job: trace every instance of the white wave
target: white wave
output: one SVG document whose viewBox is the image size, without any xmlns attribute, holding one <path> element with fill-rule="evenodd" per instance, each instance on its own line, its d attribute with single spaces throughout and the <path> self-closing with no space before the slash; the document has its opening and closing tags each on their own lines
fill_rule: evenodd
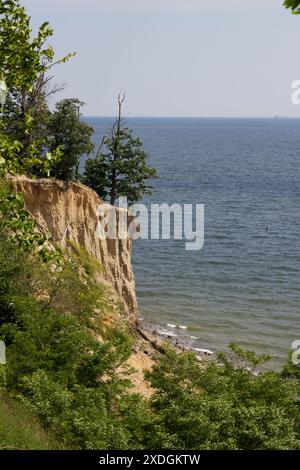
<svg viewBox="0 0 300 470">
<path fill-rule="evenodd" d="M 193 350 L 200 353 L 208 355 L 210 355 L 214 354 L 213 351 L 209 350 L 210 349 L 194 348 Z"/>
<path fill-rule="evenodd" d="M 173 337 L 177 337 L 178 335 L 174 333 L 167 331 L 159 331 L 159 334 L 163 336 Z"/>
</svg>

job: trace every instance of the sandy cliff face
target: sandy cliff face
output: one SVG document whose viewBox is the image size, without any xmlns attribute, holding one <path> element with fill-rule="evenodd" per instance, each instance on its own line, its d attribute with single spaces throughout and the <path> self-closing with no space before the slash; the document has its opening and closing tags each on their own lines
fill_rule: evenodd
<svg viewBox="0 0 300 470">
<path fill-rule="evenodd" d="M 109 210 L 115 211 L 117 224 L 118 226 L 122 209 L 114 208 L 104 205 L 95 192 L 77 183 L 66 183 L 61 181 L 45 179 L 32 180 L 26 177 L 19 177 L 11 179 L 17 191 L 22 192 L 24 196 L 26 209 L 36 220 L 41 228 L 49 233 L 53 242 L 64 246 L 71 241 L 81 246 L 91 255 L 101 262 L 103 269 L 103 276 L 105 281 L 111 285 L 117 294 L 121 298 L 127 313 L 133 319 L 137 319 L 137 304 L 135 292 L 135 284 L 131 261 L 131 240 L 117 240 L 100 239 L 97 233 L 99 229 L 99 214 L 98 209 L 101 204 L 105 216 Z"/>
</svg>

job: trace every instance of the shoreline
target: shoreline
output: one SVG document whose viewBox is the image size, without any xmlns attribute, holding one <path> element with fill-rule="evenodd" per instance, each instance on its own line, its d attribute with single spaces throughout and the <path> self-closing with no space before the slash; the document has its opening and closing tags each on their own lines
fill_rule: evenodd
<svg viewBox="0 0 300 470">
<path fill-rule="evenodd" d="M 181 352 L 190 352 L 196 354 L 198 360 L 200 361 L 206 358 L 215 358 L 216 352 L 208 349 L 195 347 L 192 345 L 184 341 L 184 337 L 179 335 L 174 334 L 166 329 L 165 331 L 161 329 L 157 326 L 147 322 L 143 319 L 139 319 L 137 325 L 137 330 L 145 339 L 151 343 L 154 348 L 163 353 L 163 343 L 168 343 L 178 351 Z"/>
</svg>

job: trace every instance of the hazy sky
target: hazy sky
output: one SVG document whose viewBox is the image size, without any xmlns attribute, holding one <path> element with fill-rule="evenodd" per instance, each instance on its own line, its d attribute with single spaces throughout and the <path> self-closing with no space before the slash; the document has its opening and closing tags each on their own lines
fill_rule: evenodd
<svg viewBox="0 0 300 470">
<path fill-rule="evenodd" d="M 71 51 L 77 51 L 77 55 L 67 64 L 56 67 L 56 82 L 66 82 L 67 87 L 60 97 L 78 97 L 87 103 L 85 115 L 114 115 L 116 111 L 116 97 L 120 89 L 124 89 L 127 95 L 126 114 L 133 116 L 272 116 L 276 114 L 300 117 L 300 105 L 291 104 L 291 83 L 300 78 L 300 17 L 292 15 L 282 7 L 283 0 L 23 0 L 35 26 L 48 19 L 55 30 L 55 36 L 51 42 L 59 56 Z"/>
</svg>

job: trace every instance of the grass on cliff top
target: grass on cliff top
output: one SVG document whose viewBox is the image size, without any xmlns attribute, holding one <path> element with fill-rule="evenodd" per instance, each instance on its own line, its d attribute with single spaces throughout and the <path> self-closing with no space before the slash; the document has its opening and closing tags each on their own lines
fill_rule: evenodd
<svg viewBox="0 0 300 470">
<path fill-rule="evenodd" d="M 54 440 L 52 436 L 45 432 L 37 420 L 22 404 L 11 398 L 6 394 L 0 392 L 0 450 L 12 450 L 16 449 L 21 450 L 52 450 L 61 448 L 61 446 Z"/>
</svg>

